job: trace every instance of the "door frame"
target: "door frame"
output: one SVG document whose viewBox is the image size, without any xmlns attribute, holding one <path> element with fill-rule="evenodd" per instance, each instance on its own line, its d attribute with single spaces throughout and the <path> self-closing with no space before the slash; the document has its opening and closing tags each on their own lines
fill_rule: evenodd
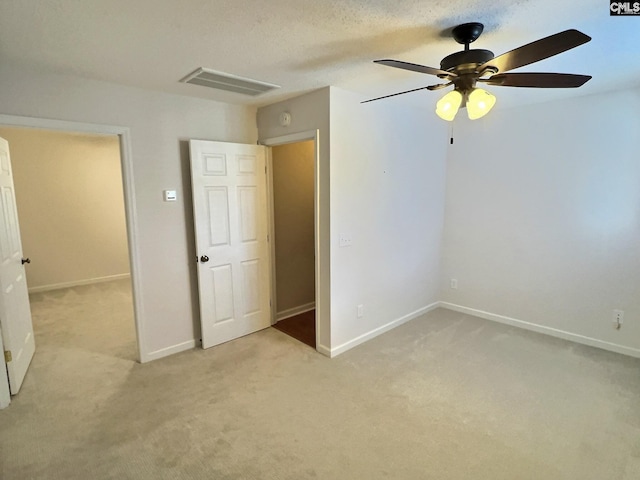
<svg viewBox="0 0 640 480">
<path fill-rule="evenodd" d="M 271 309 L 272 324 L 276 323 L 277 314 L 276 295 L 276 269 L 275 246 L 276 241 L 275 234 L 275 222 L 273 178 L 273 162 L 272 147 L 312 140 L 314 144 L 314 241 L 315 262 L 314 266 L 315 276 L 315 324 L 316 350 L 323 354 L 328 355 L 327 349 L 321 343 L 321 331 L 325 323 L 325 314 L 321 300 L 324 294 L 321 279 L 321 260 L 323 254 L 321 250 L 320 239 L 321 224 L 320 219 L 321 202 L 320 193 L 320 171 L 319 130 L 311 130 L 297 133 L 264 139 L 258 143 L 267 147 L 267 187 L 269 220 L 268 224 L 270 241 L 271 271 L 271 296 L 272 300 Z"/>
<path fill-rule="evenodd" d="M 150 361 L 143 338 L 144 327 L 144 310 L 141 296 L 142 288 L 142 280 L 140 262 L 139 230 L 137 217 L 136 198 L 134 186 L 134 177 L 130 131 L 128 127 L 75 122 L 41 118 L 8 115 L 0 114 L 0 126 L 42 129 L 66 132 L 105 135 L 115 135 L 119 137 L 120 155 L 128 246 L 135 328 L 136 333 L 137 356 L 139 363 Z M 6 367 L 3 355 L 0 364 L 0 368 Z M 0 381 L 4 375 L 0 375 Z"/>
</svg>

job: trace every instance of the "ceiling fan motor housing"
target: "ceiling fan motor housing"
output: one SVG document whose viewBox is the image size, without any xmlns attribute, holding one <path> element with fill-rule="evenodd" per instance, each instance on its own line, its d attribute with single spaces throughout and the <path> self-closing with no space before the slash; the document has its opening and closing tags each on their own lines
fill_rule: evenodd
<svg viewBox="0 0 640 480">
<path fill-rule="evenodd" d="M 467 73 L 470 71 L 474 71 L 479 66 L 493 59 L 494 55 L 492 51 L 481 49 L 472 49 L 454 53 L 447 56 L 440 63 L 442 70 L 449 71 L 453 71 L 456 73 Z"/>
</svg>

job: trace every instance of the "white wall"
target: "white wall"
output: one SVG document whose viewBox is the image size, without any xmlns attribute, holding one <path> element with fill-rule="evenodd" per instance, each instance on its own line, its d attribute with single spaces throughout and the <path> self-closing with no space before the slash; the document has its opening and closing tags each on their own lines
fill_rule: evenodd
<svg viewBox="0 0 640 480">
<path fill-rule="evenodd" d="M 438 276 L 445 159 L 449 149 L 441 298 L 450 303 L 494 313 L 636 349 L 640 347 L 638 292 L 640 264 L 638 140 L 640 99 L 636 90 L 492 113 L 480 123 L 457 122 L 455 146 L 448 147 L 447 126 L 428 111 L 399 108 L 384 102 L 362 105 L 354 95 L 331 87 L 258 110 L 260 139 L 319 129 L 321 171 L 321 276 L 325 296 L 319 300 L 332 319 L 323 326 L 320 347 L 333 355 L 381 331 L 385 326 L 439 300 L 433 278 Z M 131 135 L 142 288 L 136 293 L 144 306 L 143 359 L 149 360 L 193 346 L 199 335 L 187 140 L 191 138 L 254 143 L 257 136 L 254 109 L 112 85 L 100 82 L 26 71 L 0 63 L 0 114 L 27 116 L 129 127 Z M 612 329 L 609 321 L 613 307 L 626 310 L 626 322 L 620 333 Z M 162 189 L 176 188 L 179 202 L 162 203 Z M 294 118 L 290 127 L 278 126 L 278 114 L 288 110 Z M 337 246 L 340 232 L 352 236 L 353 245 L 344 249 Z M 365 318 L 356 318 L 356 304 L 365 305 Z M 448 289 L 450 277 L 458 278 L 459 290 Z"/>
<path fill-rule="evenodd" d="M 320 153 L 323 208 L 322 249 L 330 258 L 330 283 L 324 287 L 331 293 L 324 298 L 325 308 L 330 305 L 330 332 L 324 325 L 320 350 L 331 355 L 336 355 L 421 313 L 438 301 L 440 272 L 439 265 L 443 220 L 447 129 L 428 111 L 393 107 L 390 103 L 360 104 L 362 98 L 352 93 L 332 87 L 258 110 L 259 138 L 264 139 L 317 128 L 320 132 Z M 291 127 L 278 126 L 278 114 L 284 111 L 292 113 Z M 339 248 L 339 234 L 352 236 L 352 247 Z M 364 305 L 364 318 L 357 318 L 358 304 Z M 330 216 L 330 229 L 326 226 Z"/>
<path fill-rule="evenodd" d="M 640 354 L 640 129 L 640 91 L 634 90 L 493 112 L 483 120 L 455 122 L 455 144 L 449 149 L 442 282 L 442 299 L 453 304 L 507 317 L 498 320 L 531 322 L 522 326 L 632 354 Z M 620 331 L 612 329 L 612 309 L 625 310 L 625 323 Z M 450 278 L 458 279 L 458 290 L 449 288 Z"/>
<path fill-rule="evenodd" d="M 130 273 L 127 243 L 119 142 L 118 136 L 92 135 L 34 129 L 0 127 L 0 136 L 9 141 L 23 251 L 32 261 L 26 269 L 29 291 L 41 291 L 121 277 Z"/>
<path fill-rule="evenodd" d="M 144 328 L 142 334 L 143 360 L 149 360 L 192 347 L 199 336 L 192 216 L 189 187 L 188 148 L 186 141 L 191 138 L 250 143 L 256 142 L 255 109 L 119 86 L 90 80 L 26 71 L 2 61 L 0 65 L 0 114 L 26 116 L 129 127 L 131 135 L 136 212 L 139 229 L 137 241 L 140 247 L 140 278 L 142 289 L 136 293 L 143 306 Z M 162 189 L 177 189 L 178 201 L 174 203 L 163 203 Z"/>
<path fill-rule="evenodd" d="M 363 97 L 332 87 L 331 97 L 331 288 L 332 350 L 338 353 L 421 313 L 439 300 L 441 246 L 443 222 L 446 148 L 448 144 L 447 126 L 428 110 L 397 107 L 391 102 L 360 103 Z M 352 246 L 339 247 L 340 233 L 352 238 Z M 360 304 L 364 306 L 364 318 L 357 318 L 357 308 Z"/>
</svg>

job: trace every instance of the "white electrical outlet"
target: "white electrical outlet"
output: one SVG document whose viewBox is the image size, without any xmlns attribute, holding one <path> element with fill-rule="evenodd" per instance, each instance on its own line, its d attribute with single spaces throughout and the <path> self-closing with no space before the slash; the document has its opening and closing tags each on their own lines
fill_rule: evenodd
<svg viewBox="0 0 640 480">
<path fill-rule="evenodd" d="M 362 318 L 364 315 L 364 306 L 361 304 L 357 306 L 357 316 L 358 318 Z"/>
<path fill-rule="evenodd" d="M 613 325 L 615 329 L 620 329 L 623 323 L 624 319 L 624 311 L 622 310 L 613 310 L 612 320 L 614 325 Z"/>
<path fill-rule="evenodd" d="M 450 288 L 453 289 L 457 289 L 458 287 L 458 283 L 457 279 L 453 279 L 453 277 L 450 281 Z"/>
</svg>

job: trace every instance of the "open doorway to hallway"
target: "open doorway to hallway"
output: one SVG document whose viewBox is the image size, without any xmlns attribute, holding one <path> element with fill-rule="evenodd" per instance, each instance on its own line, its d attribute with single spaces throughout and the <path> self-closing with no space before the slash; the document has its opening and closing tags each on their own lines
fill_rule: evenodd
<svg viewBox="0 0 640 480">
<path fill-rule="evenodd" d="M 18 213 L 24 254 L 30 261 L 26 269 L 34 331 L 39 354 L 61 357 L 71 350 L 85 352 L 91 357 L 105 355 L 125 360 L 136 361 L 138 357 L 129 261 L 120 150 L 120 138 L 116 135 L 102 135 L 17 127 L 0 127 L 0 137 L 9 140 Z"/>
<path fill-rule="evenodd" d="M 274 327 L 316 349 L 316 321 L 315 310 L 316 306 L 315 237 L 315 179 L 316 149 L 314 140 L 304 141 L 273 146 L 271 150 L 271 170 L 272 214 L 273 254 L 276 322 Z"/>
</svg>

